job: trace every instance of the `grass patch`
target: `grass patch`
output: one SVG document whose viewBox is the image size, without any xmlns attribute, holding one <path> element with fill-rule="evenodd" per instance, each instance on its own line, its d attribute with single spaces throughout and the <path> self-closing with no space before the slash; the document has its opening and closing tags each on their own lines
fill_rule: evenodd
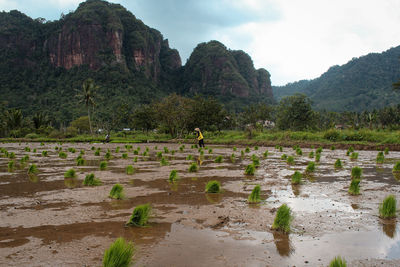
<svg viewBox="0 0 400 267">
<path fill-rule="evenodd" d="M 379 208 L 379 213 L 381 218 L 386 219 L 395 218 L 396 216 L 396 199 L 394 195 L 390 195 L 386 197 L 380 205 Z"/>
<path fill-rule="evenodd" d="M 361 179 L 362 175 L 362 169 L 360 167 L 356 166 L 352 168 L 351 173 L 351 178 L 354 179 Z"/>
<path fill-rule="evenodd" d="M 213 180 L 211 181 L 210 181 L 206 184 L 205 191 L 207 193 L 219 193 L 221 190 L 221 185 L 219 181 Z"/>
<path fill-rule="evenodd" d="M 302 175 L 299 171 L 295 171 L 293 175 L 292 174 L 291 183 L 295 185 L 300 184 L 302 179 Z"/>
<path fill-rule="evenodd" d="M 179 178 L 178 175 L 178 171 L 176 170 L 171 170 L 169 177 L 169 182 L 174 182 Z"/>
<path fill-rule="evenodd" d="M 289 233 L 290 231 L 290 225 L 293 218 L 291 213 L 291 209 L 285 204 L 283 204 L 278 208 L 277 213 L 272 226 L 272 229 L 280 231 L 282 231 L 285 233 Z"/>
<path fill-rule="evenodd" d="M 380 152 L 378 152 L 376 159 L 376 163 L 381 164 L 385 163 L 384 162 L 384 154 L 381 150 Z"/>
<path fill-rule="evenodd" d="M 103 259 L 103 267 L 127 267 L 131 266 L 132 260 L 133 257 L 135 253 L 135 248 L 132 242 L 127 242 L 121 237 L 120 237 L 106 250 Z"/>
<path fill-rule="evenodd" d="M 260 195 L 261 189 L 260 185 L 256 185 L 252 191 L 248 198 L 248 203 L 259 203 L 261 200 Z"/>
<path fill-rule="evenodd" d="M 127 225 L 133 226 L 137 226 L 142 227 L 146 225 L 147 225 L 149 217 L 150 217 L 151 209 L 151 208 L 150 204 L 144 204 L 142 205 L 136 206 L 128 222 L 127 221 Z"/>
<path fill-rule="evenodd" d="M 126 168 L 126 174 L 130 175 L 134 174 L 135 170 L 133 166 L 132 165 L 128 165 Z"/>
<path fill-rule="evenodd" d="M 38 169 L 37 165 L 35 164 L 33 164 L 29 166 L 28 169 L 28 174 L 37 174 L 39 172 Z"/>
<path fill-rule="evenodd" d="M 105 161 L 101 161 L 99 167 L 100 171 L 101 169 L 102 171 L 107 169 L 108 165 L 109 164 Z"/>
<path fill-rule="evenodd" d="M 341 169 L 343 167 L 342 163 L 340 159 L 337 159 L 334 164 L 334 168 L 339 169 Z"/>
<path fill-rule="evenodd" d="M 110 191 L 109 196 L 110 198 L 117 199 L 123 199 L 124 197 L 123 186 L 120 184 L 115 184 Z"/>
<path fill-rule="evenodd" d="M 188 171 L 191 172 L 197 172 L 198 170 L 198 166 L 194 161 L 189 167 Z"/>
<path fill-rule="evenodd" d="M 214 161 L 216 163 L 222 163 L 223 159 L 224 158 L 220 155 L 216 157 Z"/>
<path fill-rule="evenodd" d="M 88 186 L 98 186 L 102 184 L 101 180 L 95 177 L 96 176 L 92 173 L 87 175 L 86 174 L 84 181 L 83 180 L 83 185 Z"/>
<path fill-rule="evenodd" d="M 76 173 L 75 169 L 71 169 L 67 170 L 64 174 L 64 178 L 76 178 Z"/>
<path fill-rule="evenodd" d="M 244 173 L 246 175 L 254 175 L 255 173 L 256 168 L 254 164 L 250 164 L 246 166 Z"/>
<path fill-rule="evenodd" d="M 352 179 L 350 186 L 348 190 L 349 194 L 354 195 L 359 195 L 360 187 L 359 188 L 360 180 L 358 179 Z"/>
<path fill-rule="evenodd" d="M 344 259 L 339 256 L 336 257 L 330 262 L 329 267 L 347 267 L 347 265 L 345 259 Z"/>
</svg>

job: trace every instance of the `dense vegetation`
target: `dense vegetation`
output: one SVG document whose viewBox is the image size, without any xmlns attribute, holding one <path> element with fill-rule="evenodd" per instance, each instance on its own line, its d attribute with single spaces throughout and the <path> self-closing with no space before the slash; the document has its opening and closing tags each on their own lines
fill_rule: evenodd
<svg viewBox="0 0 400 267">
<path fill-rule="evenodd" d="M 279 87 L 273 87 L 274 95 L 278 100 L 283 97 L 297 93 L 304 93 L 313 101 L 313 107 L 319 110 L 344 111 L 354 111 L 361 112 L 366 110 L 371 111 L 375 109 L 381 109 L 387 106 L 398 104 L 400 100 L 400 93 L 393 92 L 392 88 L 392 84 L 398 82 L 400 78 L 400 46 L 390 49 L 382 53 L 372 53 L 358 58 L 354 58 L 346 64 L 339 66 L 334 66 L 318 78 L 311 80 L 305 80 L 289 84 Z"/>
</svg>

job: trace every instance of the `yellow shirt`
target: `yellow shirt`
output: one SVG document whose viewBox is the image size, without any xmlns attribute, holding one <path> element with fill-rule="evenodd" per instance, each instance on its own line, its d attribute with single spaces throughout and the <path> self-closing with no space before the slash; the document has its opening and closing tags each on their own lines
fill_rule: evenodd
<svg viewBox="0 0 400 267">
<path fill-rule="evenodd" d="M 203 136 L 201 132 L 199 131 L 198 133 L 199 135 L 197 139 L 199 140 L 199 141 L 203 139 Z"/>
</svg>

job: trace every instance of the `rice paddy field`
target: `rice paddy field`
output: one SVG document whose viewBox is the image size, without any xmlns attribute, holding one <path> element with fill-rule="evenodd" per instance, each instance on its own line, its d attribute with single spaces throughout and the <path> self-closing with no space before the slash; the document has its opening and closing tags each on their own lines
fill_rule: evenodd
<svg viewBox="0 0 400 267">
<path fill-rule="evenodd" d="M 397 218 L 381 218 L 379 207 L 386 196 L 393 195 L 398 200 L 400 196 L 400 175 L 392 169 L 400 159 L 400 152 L 390 151 L 377 160 L 378 151 L 354 151 L 304 148 L 209 146 L 201 151 L 192 145 L 152 143 L 139 144 L 39 143 L 7 143 L 0 146 L 0 266 L 101 266 L 105 250 L 119 237 L 134 243 L 136 250 L 134 257 L 134 266 L 327 266 L 337 256 L 344 258 L 349 266 L 400 266 L 400 226 Z M 290 208 L 291 222 L 288 232 L 272 229 L 277 211 L 284 203 Z M 135 220 L 134 208 L 144 204 L 150 204 L 151 211 L 147 221 Z M 362 168 L 358 183 L 352 183 L 352 167 Z M 296 170 L 300 173 L 292 184 L 292 177 Z M 343 167 L 334 166 L 339 158 Z M 350 184 L 355 187 L 349 192 Z"/>
</svg>

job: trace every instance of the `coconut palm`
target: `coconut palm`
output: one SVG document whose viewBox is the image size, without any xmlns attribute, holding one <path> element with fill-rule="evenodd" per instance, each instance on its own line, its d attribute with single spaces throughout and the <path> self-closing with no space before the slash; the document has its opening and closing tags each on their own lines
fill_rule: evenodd
<svg viewBox="0 0 400 267">
<path fill-rule="evenodd" d="M 88 115 L 89 125 L 91 134 L 93 134 L 91 122 L 90 111 L 90 107 L 92 107 L 93 108 L 95 104 L 94 100 L 95 94 L 95 92 L 99 87 L 95 84 L 93 79 L 89 78 L 90 79 L 85 80 L 82 85 L 82 91 L 79 92 L 77 96 L 80 100 L 78 101 L 84 103 L 87 109 Z"/>
</svg>

